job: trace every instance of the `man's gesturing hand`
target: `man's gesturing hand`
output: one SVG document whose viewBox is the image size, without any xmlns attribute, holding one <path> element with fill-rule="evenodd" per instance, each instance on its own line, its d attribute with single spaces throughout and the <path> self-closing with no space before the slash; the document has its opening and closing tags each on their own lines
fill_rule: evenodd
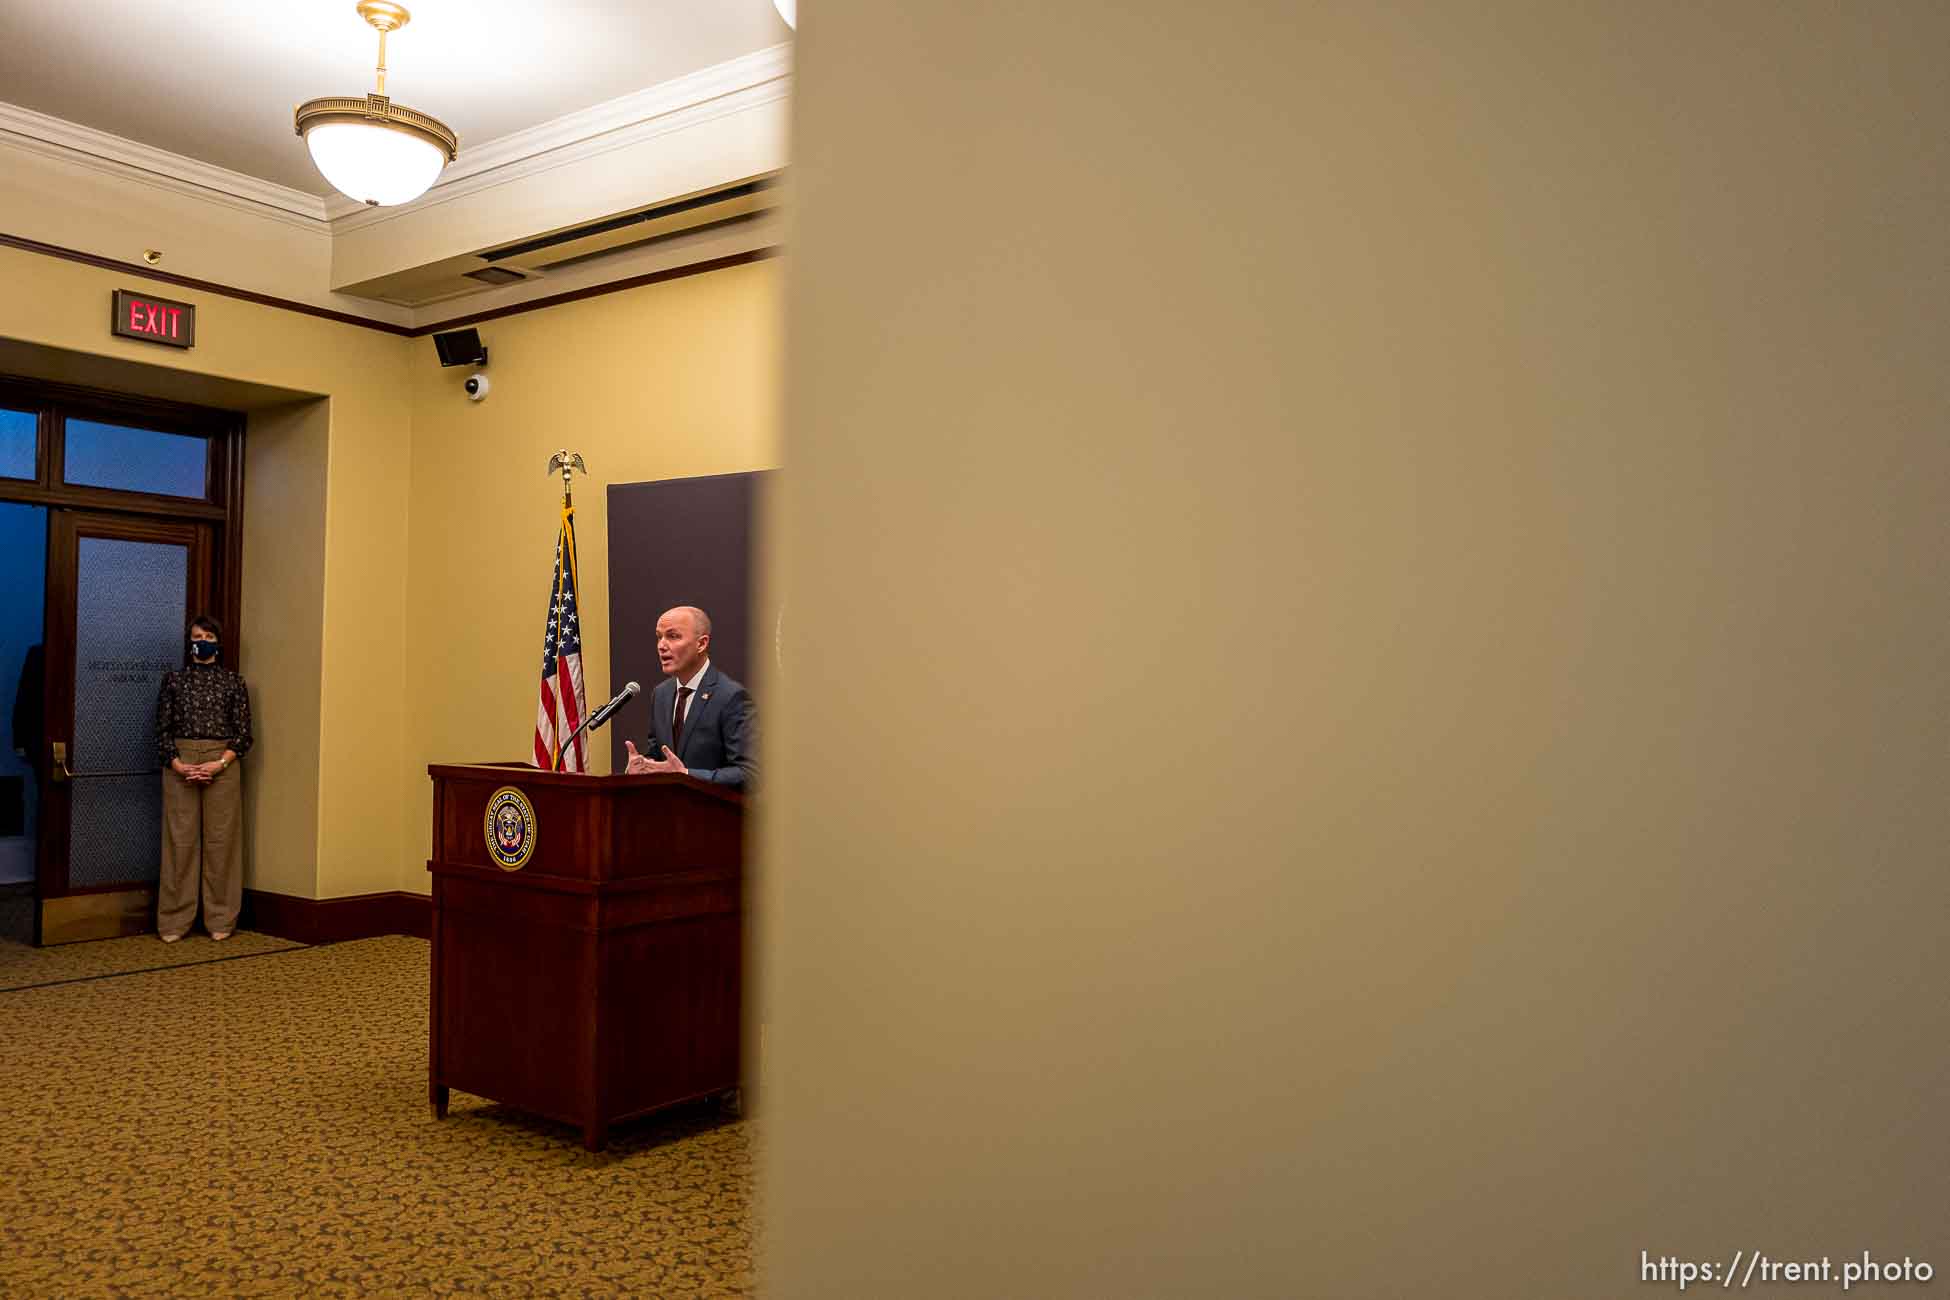
<svg viewBox="0 0 1950 1300">
<path fill-rule="evenodd" d="M 655 773 L 688 774 L 688 767 L 666 746 L 661 746 L 662 758 L 652 759 L 640 753 L 631 741 L 626 741 L 627 761 L 625 774 L 646 774 Z"/>
</svg>

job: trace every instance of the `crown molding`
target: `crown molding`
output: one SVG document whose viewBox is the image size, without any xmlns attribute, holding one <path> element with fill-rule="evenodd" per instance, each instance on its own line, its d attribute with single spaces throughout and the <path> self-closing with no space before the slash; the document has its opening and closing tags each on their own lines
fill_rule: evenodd
<svg viewBox="0 0 1950 1300">
<path fill-rule="evenodd" d="M 327 202 L 320 197 L 5 102 L 0 102 L 0 143 L 122 179 L 130 180 L 283 221 L 288 224 L 323 233 L 328 219 Z"/>
<path fill-rule="evenodd" d="M 528 185 L 491 198 L 489 205 L 531 194 L 549 172 L 634 147 L 629 175 L 655 171 L 667 144 L 679 156 L 718 159 L 729 141 L 763 141 L 763 153 L 739 152 L 739 167 L 782 165 L 783 105 L 790 95 L 792 46 L 781 43 L 482 144 L 462 154 L 427 195 L 408 205 L 374 209 L 337 195 L 326 198 L 0 101 L 0 174 L 49 160 L 71 173 L 88 172 L 122 185 L 152 188 L 303 231 L 304 245 L 320 240 L 334 259 L 350 245 L 388 241 L 394 232 L 357 233 L 386 222 L 526 181 Z M 37 241 L 62 238 L 58 212 L 19 236 L 0 236 L 0 244 L 391 332 L 415 328 L 419 321 L 461 308 L 459 301 L 414 309 L 342 293 L 306 302 L 136 266 L 98 252 Z M 578 277 L 549 289 L 530 282 L 535 306 L 499 294 L 480 302 L 480 309 L 504 314 L 605 291 L 600 281 L 581 285 Z M 436 259 L 461 250 L 439 248 L 439 229 L 469 216 L 471 204 L 430 217 L 433 226 L 420 229 L 417 257 Z M 622 273 L 620 288 L 687 273 L 681 265 L 660 269 L 613 263 L 609 271 Z M 715 245 L 695 250 L 703 270 L 772 252 Z M 643 203 L 676 196 L 651 192 L 655 182 L 643 177 Z M 193 208 L 169 219 L 196 221 Z M 760 246 L 774 250 L 777 236 L 768 234 Z M 606 163 L 580 173 L 600 178 Z M 694 165 L 685 184 L 701 183 Z"/>
<path fill-rule="evenodd" d="M 401 337 L 415 338 L 463 325 L 535 311 L 669 281 L 781 257 L 783 248 L 771 241 L 706 257 L 682 259 L 668 266 L 519 299 L 480 304 L 476 310 L 433 320 L 443 303 L 429 304 L 421 309 L 398 309 L 411 324 L 336 310 L 211 281 L 181 275 L 0 232 L 0 247 L 125 274 L 138 279 L 196 290 Z"/>
<path fill-rule="evenodd" d="M 9 103 L 0 102 L 0 143 L 100 172 L 277 219 L 299 228 L 336 233 L 382 223 L 405 212 L 457 199 L 658 136 L 781 100 L 789 93 L 793 46 L 784 42 L 467 149 L 423 198 L 397 208 L 372 208 L 339 194 L 321 197 Z"/>
<path fill-rule="evenodd" d="M 458 199 L 646 140 L 787 98 L 792 67 L 792 45 L 785 42 L 464 150 L 423 198 L 395 208 L 372 208 L 337 194 L 323 202 L 335 232 L 363 229 L 410 211 Z"/>
<path fill-rule="evenodd" d="M 412 326 L 381 318 L 376 312 L 370 317 L 258 292 L 254 290 L 174 273 L 101 255 L 0 232 L 0 247 L 112 271 L 142 280 L 211 293 L 230 298 L 402 336 L 412 336 Z M 386 305 L 374 303 L 373 308 L 383 311 Z"/>
</svg>

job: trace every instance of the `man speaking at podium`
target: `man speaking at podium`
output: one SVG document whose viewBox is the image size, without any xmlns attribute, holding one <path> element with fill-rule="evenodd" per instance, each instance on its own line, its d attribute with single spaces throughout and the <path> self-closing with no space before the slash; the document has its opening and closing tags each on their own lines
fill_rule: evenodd
<svg viewBox="0 0 1950 1300">
<path fill-rule="evenodd" d="M 708 656 L 712 622 L 702 609 L 684 605 L 666 611 L 656 624 L 656 643 L 661 668 L 667 679 L 652 692 L 650 752 L 658 757 L 646 757 L 628 740 L 626 774 L 676 773 L 746 791 L 756 781 L 756 725 L 751 699 L 743 685 L 712 668 Z"/>
</svg>

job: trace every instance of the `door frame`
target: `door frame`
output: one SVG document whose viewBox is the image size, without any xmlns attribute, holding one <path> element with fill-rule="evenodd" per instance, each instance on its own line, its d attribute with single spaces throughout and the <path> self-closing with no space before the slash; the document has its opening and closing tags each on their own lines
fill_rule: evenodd
<svg viewBox="0 0 1950 1300">
<path fill-rule="evenodd" d="M 64 516 L 118 518 L 133 540 L 182 541 L 182 526 L 192 526 L 202 535 L 203 574 L 190 574 L 190 591 L 207 590 L 210 610 L 225 624 L 225 661 L 242 671 L 245 636 L 241 616 L 242 518 L 245 414 L 107 390 L 13 376 L 0 376 L 0 406 L 37 413 L 35 479 L 0 479 L 0 500 L 47 507 L 47 580 L 42 635 L 49 662 L 44 697 L 47 736 L 31 761 L 41 797 L 34 911 L 36 944 L 149 931 L 153 918 L 153 889 L 133 891 L 117 886 L 66 892 L 67 794 L 60 795 L 59 846 L 51 844 L 51 741 L 57 728 L 72 739 L 73 677 L 72 646 L 58 665 L 55 660 L 57 610 L 73 610 L 73 554 L 57 563 L 57 540 Z M 203 499 L 65 484 L 65 422 L 72 417 L 206 438 L 210 442 Z M 43 898 L 57 864 L 63 897 L 91 898 L 93 903 L 73 905 L 79 914 L 46 933 Z"/>
</svg>

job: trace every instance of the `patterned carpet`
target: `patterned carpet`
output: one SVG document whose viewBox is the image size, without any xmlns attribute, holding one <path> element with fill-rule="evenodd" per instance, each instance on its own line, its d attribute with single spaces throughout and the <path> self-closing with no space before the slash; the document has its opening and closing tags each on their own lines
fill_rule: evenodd
<svg viewBox="0 0 1950 1300">
<path fill-rule="evenodd" d="M 38 949 L 32 946 L 34 900 L 30 888 L 0 892 L 0 991 L 246 957 L 288 950 L 302 946 L 291 941 L 242 930 L 220 944 L 198 930 L 175 944 L 164 944 L 154 935 L 68 944 Z"/>
<path fill-rule="evenodd" d="M 448 1120 L 431 1120 L 426 1103 L 427 942 L 397 936 L 2 993 L 0 997 L 0 1296 L 716 1296 L 752 1294 L 754 1123 L 724 1121 L 715 1108 L 698 1108 L 616 1129 L 606 1153 L 584 1153 L 575 1130 L 454 1092 Z"/>
</svg>

